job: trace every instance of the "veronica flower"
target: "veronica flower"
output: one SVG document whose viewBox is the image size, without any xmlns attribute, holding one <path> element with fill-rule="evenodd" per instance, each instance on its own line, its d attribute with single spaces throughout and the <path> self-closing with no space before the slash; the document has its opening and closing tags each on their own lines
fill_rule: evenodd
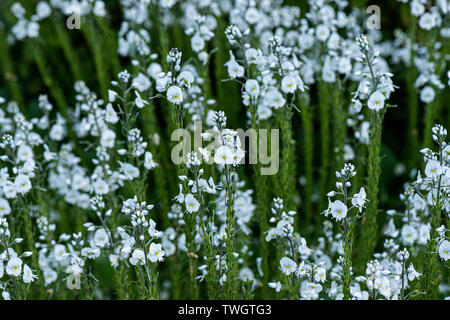
<svg viewBox="0 0 450 320">
<path fill-rule="evenodd" d="M 191 72 L 187 71 L 184 71 L 180 73 L 177 78 L 177 83 L 181 85 L 183 85 L 188 88 L 190 88 L 192 83 L 194 83 L 195 79 Z"/>
<path fill-rule="evenodd" d="M 359 193 L 355 194 L 352 199 L 351 201 L 353 206 L 357 207 L 358 208 L 360 213 L 361 213 L 365 203 L 367 201 L 366 198 L 366 193 L 364 187 L 361 187 Z"/>
<path fill-rule="evenodd" d="M 132 86 L 138 90 L 140 93 L 149 89 L 151 84 L 149 79 L 144 74 L 140 73 L 139 73 L 137 77 L 133 79 Z"/>
<path fill-rule="evenodd" d="M 371 94 L 368 100 L 368 105 L 369 109 L 377 111 L 379 111 L 383 109 L 385 104 L 385 97 L 381 92 L 377 91 L 375 91 L 375 92 Z"/>
<path fill-rule="evenodd" d="M 332 216 L 333 217 L 338 221 L 344 219 L 347 215 L 347 207 L 344 203 L 339 200 L 335 200 L 335 201 L 330 203 L 330 209 L 329 209 Z"/>
<path fill-rule="evenodd" d="M 138 91 L 135 91 L 136 99 L 135 97 L 135 102 L 136 106 L 140 109 L 149 104 L 148 103 L 148 102 L 142 99 Z"/>
<path fill-rule="evenodd" d="M 214 161 L 216 164 L 223 165 L 229 165 L 233 164 L 234 160 L 234 154 L 232 150 L 228 147 L 226 146 L 220 146 L 215 152 L 214 157 Z"/>
<path fill-rule="evenodd" d="M 109 193 L 110 188 L 109 187 L 108 183 L 104 180 L 102 179 L 98 179 L 94 181 L 93 186 L 94 191 L 96 194 L 103 195 Z"/>
<path fill-rule="evenodd" d="M 15 184 L 8 183 L 3 187 L 3 191 L 4 195 L 7 199 L 13 199 L 16 197 L 17 193 L 16 188 L 14 185 Z"/>
<path fill-rule="evenodd" d="M 158 166 L 158 165 L 153 159 L 153 154 L 151 152 L 147 151 L 145 153 L 144 163 L 144 167 L 149 170 L 150 170 Z"/>
<path fill-rule="evenodd" d="M 281 284 L 278 280 L 278 282 L 270 282 L 269 281 L 268 286 L 271 288 L 275 289 L 276 292 L 280 292 L 281 288 Z"/>
<path fill-rule="evenodd" d="M 181 104 L 182 101 L 183 103 L 183 93 L 181 89 L 177 86 L 172 86 L 168 88 L 167 93 L 167 98 L 171 103 L 176 104 Z"/>
<path fill-rule="evenodd" d="M 288 76 L 283 77 L 281 84 L 282 91 L 285 93 L 294 93 L 297 89 L 297 83 L 295 78 L 291 76 L 287 75 Z"/>
<path fill-rule="evenodd" d="M 6 272 L 9 276 L 10 275 L 17 277 L 21 274 L 22 268 L 22 261 L 20 258 L 16 257 L 12 257 L 8 262 L 6 266 Z"/>
<path fill-rule="evenodd" d="M 25 264 L 23 270 L 23 282 L 26 283 L 30 283 L 37 279 L 37 275 L 34 275 L 32 271 L 28 266 L 29 265 Z"/>
<path fill-rule="evenodd" d="M 96 230 L 94 237 L 94 241 L 95 245 L 101 248 L 105 247 L 108 243 L 108 236 L 104 228 L 103 228 Z"/>
<path fill-rule="evenodd" d="M 116 136 L 115 132 L 109 129 L 104 129 L 102 132 L 100 142 L 101 146 L 105 147 L 106 148 L 110 148 L 114 147 L 115 140 Z"/>
<path fill-rule="evenodd" d="M 11 213 L 11 208 L 8 201 L 5 199 L 0 198 L 0 218 Z"/>
<path fill-rule="evenodd" d="M 443 240 L 439 245 L 439 250 L 438 248 L 440 258 L 445 261 L 449 260 L 450 258 L 450 242 L 447 240 Z"/>
<path fill-rule="evenodd" d="M 186 209 L 189 213 L 197 212 L 199 210 L 200 204 L 195 198 L 192 194 L 188 193 L 185 197 L 185 201 Z"/>
<path fill-rule="evenodd" d="M 128 163 L 121 163 L 121 172 L 125 175 L 125 179 L 128 180 L 132 180 L 138 177 L 139 177 L 140 171 L 139 173 L 139 169 L 132 165 Z"/>
<path fill-rule="evenodd" d="M 227 66 L 228 75 L 233 79 L 238 78 L 242 78 L 244 75 L 245 70 L 234 58 L 234 56 L 232 56 L 232 60 L 231 58 L 225 65 Z"/>
<path fill-rule="evenodd" d="M 32 186 L 29 177 L 25 175 L 21 174 L 16 177 L 14 182 L 15 190 L 19 193 L 24 194 L 28 192 L 31 188 Z"/>
<path fill-rule="evenodd" d="M 132 265 L 137 266 L 144 265 L 145 263 L 145 253 L 141 249 L 137 249 L 133 251 L 132 256 L 129 260 Z"/>
<path fill-rule="evenodd" d="M 420 100 L 425 103 L 430 103 L 434 100 L 435 96 L 435 92 L 433 88 L 429 86 L 427 86 L 423 88 L 420 93 Z"/>
<path fill-rule="evenodd" d="M 162 249 L 161 244 L 150 243 L 149 255 L 148 256 L 151 262 L 160 262 L 164 261 L 164 257 L 165 253 Z"/>
<path fill-rule="evenodd" d="M 408 274 L 408 279 L 409 281 L 413 281 L 414 279 L 418 279 L 420 278 L 422 274 L 417 272 L 414 268 L 413 264 L 411 263 L 407 270 Z"/>
<path fill-rule="evenodd" d="M 260 92 L 260 88 L 259 84 L 256 80 L 252 79 L 248 79 L 245 84 L 245 90 L 247 94 L 254 98 L 259 96 Z"/>
<path fill-rule="evenodd" d="M 288 276 L 296 271 L 297 265 L 293 260 L 287 257 L 283 257 L 280 261 L 280 269 L 284 274 Z"/>
<path fill-rule="evenodd" d="M 106 114 L 105 121 L 109 123 L 114 124 L 118 122 L 119 120 L 119 118 L 111 103 L 108 103 L 106 107 Z"/>
</svg>

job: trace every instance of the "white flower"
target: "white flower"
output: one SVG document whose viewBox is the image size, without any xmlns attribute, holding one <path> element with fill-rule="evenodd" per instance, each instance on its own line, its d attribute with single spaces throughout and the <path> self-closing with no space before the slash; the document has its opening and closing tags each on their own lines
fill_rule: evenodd
<svg viewBox="0 0 450 320">
<path fill-rule="evenodd" d="M 154 220 L 150 219 L 149 222 L 150 225 L 148 231 L 149 235 L 152 237 L 160 238 L 161 237 L 163 233 L 160 231 L 156 230 L 156 224 Z"/>
<path fill-rule="evenodd" d="M 164 257 L 165 253 L 162 249 L 161 244 L 159 244 L 151 243 L 150 246 L 149 252 L 149 256 L 148 256 L 151 262 L 160 262 L 164 260 Z"/>
<path fill-rule="evenodd" d="M 216 164 L 223 165 L 229 165 L 233 164 L 234 154 L 232 150 L 229 147 L 225 146 L 220 146 L 216 151 L 214 155 L 214 161 Z"/>
<path fill-rule="evenodd" d="M 65 134 L 65 129 L 61 124 L 57 123 L 53 125 L 49 133 L 49 137 L 53 140 L 57 141 L 61 141 L 64 138 Z"/>
<path fill-rule="evenodd" d="M 39 20 L 41 20 L 47 18 L 51 13 L 51 7 L 44 1 L 39 1 L 36 7 L 36 14 Z"/>
<path fill-rule="evenodd" d="M 434 15 L 434 14 L 427 12 L 420 17 L 418 23 L 420 28 L 426 30 L 430 30 L 436 26 L 436 19 Z"/>
<path fill-rule="evenodd" d="M 324 268 L 317 268 L 314 272 L 314 277 L 315 281 L 320 282 L 325 282 L 326 280 L 326 269 Z"/>
<path fill-rule="evenodd" d="M 17 193 L 16 189 L 14 185 L 14 184 L 7 183 L 3 188 L 3 192 L 6 198 L 8 199 L 12 199 L 16 197 Z"/>
<path fill-rule="evenodd" d="M 147 69 L 147 73 L 151 78 L 156 79 L 157 79 L 159 74 L 162 72 L 162 68 L 160 64 L 155 62 L 152 62 Z"/>
<path fill-rule="evenodd" d="M 102 147 L 109 148 L 115 147 L 114 146 L 116 136 L 115 132 L 111 130 L 106 128 L 107 129 L 104 129 L 101 135 L 100 143 Z"/>
<path fill-rule="evenodd" d="M 286 101 L 285 100 L 283 96 L 278 90 L 274 89 L 274 90 L 269 91 L 265 98 L 269 106 L 270 106 L 276 109 L 283 107 Z"/>
<path fill-rule="evenodd" d="M 291 76 L 287 75 L 288 76 L 283 77 L 281 84 L 282 91 L 285 93 L 294 93 L 297 89 L 297 82 L 295 78 Z"/>
<path fill-rule="evenodd" d="M 118 96 L 117 92 L 116 92 L 112 90 L 108 90 L 108 98 L 109 102 L 114 102 L 117 96 Z"/>
<path fill-rule="evenodd" d="M 108 103 L 107 107 L 106 105 L 106 116 L 105 121 L 109 123 L 114 124 L 118 122 L 119 120 L 118 116 L 111 103 Z"/>
<path fill-rule="evenodd" d="M 385 104 L 385 97 L 381 92 L 377 91 L 375 91 L 375 92 L 371 94 L 368 100 L 368 105 L 369 109 L 377 111 L 382 110 Z"/>
<path fill-rule="evenodd" d="M 108 236 L 105 229 L 103 228 L 97 230 L 94 236 L 94 242 L 96 246 L 101 248 L 105 247 L 108 243 Z"/>
<path fill-rule="evenodd" d="M 39 32 L 40 26 L 37 22 L 31 21 L 27 26 L 27 32 L 29 37 L 31 38 L 35 38 L 39 36 Z"/>
<path fill-rule="evenodd" d="M 204 49 L 205 45 L 205 42 L 203 38 L 197 33 L 191 38 L 191 46 L 193 51 L 195 52 L 199 52 Z"/>
<path fill-rule="evenodd" d="M 194 83 L 195 79 L 191 72 L 187 71 L 183 71 L 178 75 L 177 80 L 178 84 L 183 85 L 188 88 Z"/>
<path fill-rule="evenodd" d="M 17 159 L 20 161 L 25 162 L 30 159 L 33 159 L 33 151 L 31 147 L 27 145 L 23 144 L 21 145 L 20 145 L 17 151 Z"/>
<path fill-rule="evenodd" d="M 280 261 L 280 269 L 284 274 L 288 276 L 296 270 L 297 266 L 295 262 L 291 259 L 287 257 L 283 257 Z"/>
<path fill-rule="evenodd" d="M 361 187 L 359 193 L 355 194 L 352 199 L 351 201 L 353 206 L 357 207 L 359 208 L 359 212 L 362 212 L 362 210 L 366 201 L 366 193 L 364 187 Z"/>
<path fill-rule="evenodd" d="M 0 198 L 0 218 L 11 213 L 11 208 L 8 201 L 5 199 Z"/>
<path fill-rule="evenodd" d="M 235 61 L 233 56 L 233 59 L 232 59 L 226 63 L 228 74 L 232 79 L 239 78 L 243 77 L 245 72 L 244 68 Z"/>
<path fill-rule="evenodd" d="M 302 236 L 300 239 L 300 244 L 298 250 L 301 255 L 308 255 L 312 253 L 312 251 L 309 247 L 308 249 L 306 241 Z"/>
<path fill-rule="evenodd" d="M 33 274 L 32 270 L 25 264 L 23 270 L 23 282 L 26 283 L 30 283 L 34 281 L 37 277 L 37 276 Z"/>
<path fill-rule="evenodd" d="M 401 236 L 402 240 L 405 245 L 411 245 L 414 243 L 418 236 L 418 234 L 417 230 L 413 227 L 409 225 L 404 225 L 401 231 Z"/>
<path fill-rule="evenodd" d="M 144 265 L 145 263 L 145 252 L 140 249 L 136 249 L 135 251 L 134 249 L 132 256 L 129 260 L 131 264 L 135 266 L 138 265 Z"/>
<path fill-rule="evenodd" d="M 241 148 L 237 148 L 233 154 L 233 165 L 239 165 L 242 160 L 245 156 L 245 152 Z"/>
<path fill-rule="evenodd" d="M 140 109 L 144 107 L 144 106 L 148 104 L 148 102 L 142 99 L 138 91 L 135 91 L 136 99 L 135 97 L 135 102 L 136 106 Z"/>
<path fill-rule="evenodd" d="M 53 270 L 47 267 L 43 271 L 43 275 L 45 282 L 45 286 L 46 286 L 56 281 L 57 277 L 57 273 Z"/>
<path fill-rule="evenodd" d="M 183 100 L 183 94 L 181 88 L 180 88 L 177 86 L 171 86 L 167 91 L 167 98 L 171 103 L 176 104 L 180 104 Z"/>
<path fill-rule="evenodd" d="M 327 40 L 330 34 L 330 30 L 328 27 L 328 26 L 321 24 L 323 25 L 318 25 L 316 29 L 316 35 L 319 40 L 323 42 L 323 41 Z"/>
<path fill-rule="evenodd" d="M 429 86 L 427 86 L 423 88 L 420 93 L 420 100 L 425 103 L 430 103 L 434 100 L 435 96 L 435 92 L 433 88 Z"/>
<path fill-rule="evenodd" d="M 245 16 L 245 20 L 250 24 L 256 24 L 260 21 L 261 17 L 261 15 L 259 11 L 254 7 L 251 7 L 246 11 Z"/>
<path fill-rule="evenodd" d="M 102 195 L 109 193 L 109 189 L 110 190 L 108 185 L 107 182 L 102 179 L 97 179 L 93 184 L 94 193 Z"/>
<path fill-rule="evenodd" d="M 420 1 L 422 0 L 412 0 L 411 3 L 411 14 L 417 17 L 421 15 L 425 12 L 425 8 L 423 4 Z"/>
<path fill-rule="evenodd" d="M 109 256 L 109 260 L 112 267 L 115 268 L 119 266 L 119 256 L 115 254 L 110 254 Z"/>
<path fill-rule="evenodd" d="M 247 94 L 254 98 L 259 96 L 260 90 L 259 82 L 253 79 L 248 79 L 245 84 L 245 90 Z"/>
<path fill-rule="evenodd" d="M 436 179 L 437 178 L 445 172 L 442 171 L 444 171 L 442 167 L 439 162 L 440 161 L 430 159 L 427 163 L 425 169 L 425 175 L 428 177 Z"/>
<path fill-rule="evenodd" d="M 379 288 L 379 292 L 386 298 L 390 298 L 390 297 L 392 294 L 392 292 L 389 279 L 385 277 L 382 277 L 381 280 L 381 284 Z"/>
<path fill-rule="evenodd" d="M 309 282 L 307 285 L 307 287 L 311 292 L 313 295 L 314 296 L 316 295 L 322 291 L 322 286 L 320 284 Z"/>
<path fill-rule="evenodd" d="M 274 282 L 268 283 L 268 286 L 271 288 L 275 289 L 276 292 L 280 292 L 281 288 L 281 284 L 278 280 L 278 282 Z"/>
<path fill-rule="evenodd" d="M 197 212 L 199 209 L 200 205 L 199 203 L 191 193 L 189 193 L 185 196 L 185 200 L 186 210 L 190 213 Z"/>
<path fill-rule="evenodd" d="M 173 199 L 176 200 L 179 204 L 180 202 L 180 204 L 184 202 L 185 196 L 183 193 L 183 185 L 181 184 L 179 184 L 179 194 Z"/>
<path fill-rule="evenodd" d="M 141 92 L 144 91 L 148 90 L 151 84 L 149 79 L 144 74 L 140 73 L 139 73 L 137 77 L 133 79 L 132 86 Z"/>
<path fill-rule="evenodd" d="M 158 164 L 153 160 L 153 156 L 151 152 L 147 151 L 145 153 L 144 163 L 144 167 L 149 170 L 150 170 L 158 166 Z"/>
<path fill-rule="evenodd" d="M 25 175 L 21 174 L 20 174 L 15 178 L 14 183 L 14 184 L 16 192 L 23 194 L 27 193 L 31 188 L 32 186 L 29 177 Z"/>
<path fill-rule="evenodd" d="M 422 274 L 417 272 L 414 268 L 413 264 L 410 264 L 410 265 L 407 270 L 408 272 L 408 277 L 409 281 L 413 281 L 415 279 L 419 279 Z"/>
<path fill-rule="evenodd" d="M 330 210 L 332 217 L 334 217 L 337 221 L 341 220 L 345 218 L 347 214 L 347 207 L 344 203 L 339 200 L 337 200 L 335 201 L 330 203 Z"/>
<path fill-rule="evenodd" d="M 56 261 L 61 261 L 68 257 L 68 255 L 66 251 L 66 247 L 64 245 L 58 244 L 54 246 L 53 254 Z"/>
<path fill-rule="evenodd" d="M 6 268 L 6 272 L 9 276 L 10 275 L 17 277 L 21 274 L 22 266 L 22 261 L 20 258 L 16 257 L 12 257 L 8 262 Z"/>
<path fill-rule="evenodd" d="M 139 177 L 140 171 L 139 173 L 139 169 L 128 163 L 122 163 L 121 166 L 121 170 L 124 175 L 126 180 L 132 180 L 138 177 Z"/>
<path fill-rule="evenodd" d="M 414 207 L 414 209 L 421 211 L 421 210 L 425 210 L 426 206 L 426 201 L 419 195 L 421 194 L 415 194 L 412 200 L 412 203 Z"/>
<path fill-rule="evenodd" d="M 450 259 L 450 242 L 447 240 L 443 240 L 439 245 L 439 255 L 442 260 L 446 261 Z"/>
</svg>

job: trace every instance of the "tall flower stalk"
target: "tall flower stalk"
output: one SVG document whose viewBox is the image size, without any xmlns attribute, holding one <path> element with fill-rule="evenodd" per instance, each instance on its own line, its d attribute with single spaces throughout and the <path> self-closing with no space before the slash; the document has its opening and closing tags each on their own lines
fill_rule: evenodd
<svg viewBox="0 0 450 320">
<path fill-rule="evenodd" d="M 381 157 L 380 153 L 382 133 L 382 121 L 387 107 L 389 106 L 386 101 L 394 90 L 394 86 L 391 80 L 392 74 L 382 71 L 377 64 L 377 59 L 379 52 L 373 50 L 366 37 L 362 35 L 356 39 L 362 55 L 360 59 L 365 68 L 362 74 L 362 79 L 353 100 L 361 108 L 362 103 L 359 99 L 367 99 L 367 104 L 370 114 L 370 138 L 368 151 L 367 184 L 367 194 L 369 201 L 365 217 L 362 223 L 361 235 L 359 253 L 360 260 L 364 266 L 372 255 L 374 251 L 377 239 L 378 227 L 377 221 L 378 211 L 378 201 L 379 181 L 381 170 Z"/>
<path fill-rule="evenodd" d="M 350 196 L 349 191 L 351 186 L 350 179 L 356 175 L 355 167 L 351 164 L 345 164 L 342 170 L 336 172 L 336 176 L 338 180 L 336 184 L 337 191 L 332 191 L 328 193 L 329 201 L 329 208 L 323 212 L 326 216 L 330 215 L 338 222 L 340 222 L 340 229 L 342 233 L 342 243 L 344 255 L 340 258 L 342 268 L 341 279 L 343 290 L 343 298 L 348 301 L 351 297 L 350 289 L 352 281 L 353 248 L 354 232 L 357 220 L 363 216 L 363 210 L 367 201 L 365 189 L 362 186 L 358 193 Z M 336 200 L 331 202 L 330 198 L 333 198 L 339 196 L 342 200 Z M 355 209 L 356 213 L 351 213 L 352 209 Z M 349 202 L 351 202 L 351 206 L 349 208 Z"/>
<path fill-rule="evenodd" d="M 435 125 L 432 131 L 432 138 L 438 146 L 438 151 L 435 153 L 428 149 L 423 150 L 426 159 L 428 160 L 426 165 L 425 172 L 426 176 L 423 181 L 418 181 L 422 184 L 429 185 L 432 202 L 429 208 L 431 219 L 431 226 L 430 237 L 427 244 L 426 261 L 422 285 L 422 289 L 426 294 L 424 297 L 428 299 L 436 299 L 439 292 L 440 274 L 439 259 L 439 255 L 437 251 L 439 234 L 438 229 L 441 224 L 441 214 L 445 201 L 444 185 L 446 170 L 444 161 L 447 157 L 443 154 L 447 146 L 446 142 L 447 130 L 440 125 Z"/>
</svg>

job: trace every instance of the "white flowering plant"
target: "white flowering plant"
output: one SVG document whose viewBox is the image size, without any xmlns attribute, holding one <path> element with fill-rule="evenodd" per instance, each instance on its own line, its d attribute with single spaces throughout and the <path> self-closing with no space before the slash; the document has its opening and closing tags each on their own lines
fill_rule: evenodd
<svg viewBox="0 0 450 320">
<path fill-rule="evenodd" d="M 387 0 L 369 17 L 365 1 L 323 0 L 292 1 L 272 0 L 109 0 L 1 0 L 0 5 L 0 287 L 1 299 L 208 299 L 379 300 L 444 299 L 450 297 L 450 151 L 447 130 L 450 126 L 449 83 L 449 1 Z"/>
</svg>

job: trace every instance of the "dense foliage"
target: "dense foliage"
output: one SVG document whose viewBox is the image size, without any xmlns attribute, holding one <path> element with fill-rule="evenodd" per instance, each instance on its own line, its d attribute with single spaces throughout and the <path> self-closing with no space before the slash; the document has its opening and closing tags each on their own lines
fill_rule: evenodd
<svg viewBox="0 0 450 320">
<path fill-rule="evenodd" d="M 446 128 L 450 126 L 449 0 L 382 0 L 376 8 L 366 1 L 328 0 L 287 1 L 277 0 L 0 0 L 0 289 L 3 299 L 442 299 L 449 296 L 450 220 L 450 147 Z"/>
</svg>

